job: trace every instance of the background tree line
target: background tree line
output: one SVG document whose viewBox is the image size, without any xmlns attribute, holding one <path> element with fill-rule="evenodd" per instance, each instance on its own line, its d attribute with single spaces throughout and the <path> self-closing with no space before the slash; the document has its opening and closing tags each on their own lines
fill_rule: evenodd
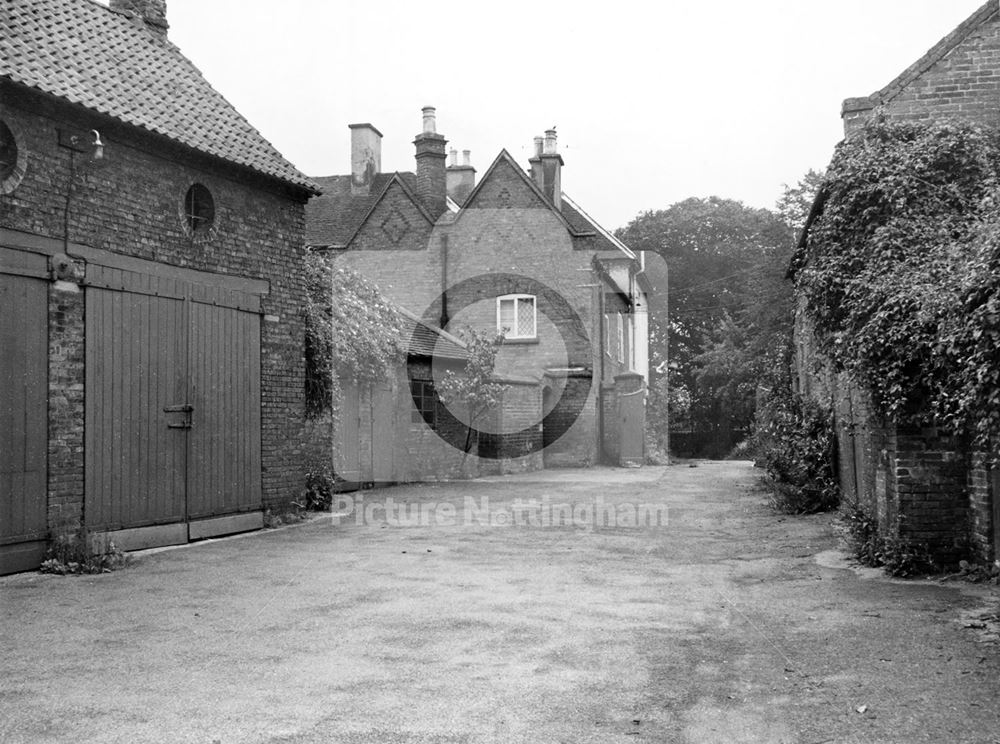
<svg viewBox="0 0 1000 744">
<path fill-rule="evenodd" d="M 786 277 L 795 244 L 823 175 L 812 170 L 794 187 L 786 187 L 774 210 L 749 207 L 737 201 L 715 197 L 686 199 L 665 209 L 641 213 L 617 234 L 632 249 L 650 251 L 665 260 L 647 260 L 647 273 L 655 289 L 650 301 L 650 396 L 646 417 L 654 437 L 663 442 L 668 426 L 675 434 L 674 449 L 680 454 L 708 457 L 724 457 L 750 433 L 759 399 L 770 388 L 780 385 L 787 387 L 794 313 L 791 284 Z"/>
</svg>

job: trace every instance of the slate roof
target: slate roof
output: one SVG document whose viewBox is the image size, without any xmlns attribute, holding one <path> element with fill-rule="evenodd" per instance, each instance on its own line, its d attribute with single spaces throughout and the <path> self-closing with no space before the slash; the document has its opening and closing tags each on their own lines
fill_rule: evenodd
<svg viewBox="0 0 1000 744">
<path fill-rule="evenodd" d="M 466 347 L 460 340 L 444 331 L 425 323 L 417 316 L 405 308 L 398 308 L 403 320 L 401 332 L 403 338 L 406 343 L 408 355 L 429 358 L 433 357 L 456 360 L 468 360 L 468 353 Z"/>
<path fill-rule="evenodd" d="M 0 77 L 63 99 L 158 134 L 196 150 L 248 168 L 317 194 L 316 185 L 283 157 L 224 97 L 212 88 L 195 66 L 166 37 L 149 29 L 141 19 L 129 17 L 91 0 L 4 0 L 0 20 Z"/>
<path fill-rule="evenodd" d="M 637 255 L 617 238 L 598 223 L 568 196 L 563 191 L 561 201 L 563 214 L 577 232 L 588 232 L 595 233 L 591 245 L 594 250 L 605 252 L 635 260 Z"/>
<path fill-rule="evenodd" d="M 306 206 L 306 244 L 310 246 L 344 247 L 354 235 L 375 204 L 379 200 L 395 174 L 413 191 L 416 187 L 416 176 L 411 172 L 397 174 L 383 173 L 376 175 L 367 195 L 357 196 L 351 194 L 351 175 L 340 175 L 313 178 L 315 182 L 322 191 L 322 195 L 312 198 Z"/>
</svg>

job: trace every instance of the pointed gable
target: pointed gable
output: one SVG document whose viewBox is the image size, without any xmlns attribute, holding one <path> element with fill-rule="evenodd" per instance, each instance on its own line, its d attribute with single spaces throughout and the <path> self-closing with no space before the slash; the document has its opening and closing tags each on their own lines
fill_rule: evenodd
<svg viewBox="0 0 1000 744">
<path fill-rule="evenodd" d="M 434 221 L 415 194 L 399 174 L 394 174 L 386 184 L 381 194 L 377 197 L 351 237 L 347 240 L 346 247 L 350 250 L 423 250 L 427 248 Z"/>
<path fill-rule="evenodd" d="M 506 150 L 502 150 L 464 203 L 463 210 L 488 208 L 493 209 L 517 208 L 524 209 L 554 209 L 530 178 L 517 164 Z"/>
<path fill-rule="evenodd" d="M 871 116 L 877 107 L 893 118 L 918 120 L 956 118 L 992 125 L 1000 124 L 1000 109 L 996 103 L 1000 95 L 1000 6 L 996 0 L 990 0 L 882 89 L 866 97 L 846 99 L 843 104 L 842 116 L 848 136 Z"/>
</svg>

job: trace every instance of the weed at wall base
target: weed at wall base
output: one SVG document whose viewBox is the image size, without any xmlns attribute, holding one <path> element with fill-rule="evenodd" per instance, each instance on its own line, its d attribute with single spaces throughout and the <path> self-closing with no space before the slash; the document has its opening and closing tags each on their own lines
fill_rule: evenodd
<svg viewBox="0 0 1000 744">
<path fill-rule="evenodd" d="M 936 572 L 941 568 L 935 561 L 928 546 L 898 535 L 898 524 L 891 529 L 887 535 L 880 534 L 876 520 L 856 504 L 849 504 L 842 511 L 842 518 L 847 529 L 847 535 L 852 554 L 863 566 L 883 568 L 889 576 L 903 578 Z"/>
<path fill-rule="evenodd" d="M 108 573 L 125 568 L 133 563 L 133 559 L 121 551 L 114 542 L 106 537 L 92 535 L 83 525 L 74 528 L 63 525 L 52 538 L 46 554 L 46 559 L 39 568 L 40 572 L 63 575 L 98 574 Z"/>
</svg>

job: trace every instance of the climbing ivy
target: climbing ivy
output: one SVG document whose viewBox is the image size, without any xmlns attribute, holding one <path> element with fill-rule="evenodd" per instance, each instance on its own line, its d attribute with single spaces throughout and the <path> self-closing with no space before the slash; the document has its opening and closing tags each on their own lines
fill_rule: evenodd
<svg viewBox="0 0 1000 744">
<path fill-rule="evenodd" d="M 998 179 L 1000 172 L 1000 140 L 996 131 L 964 123 L 915 124 L 877 120 L 839 146 L 830 165 L 819 200 L 822 208 L 793 263 L 797 288 L 805 298 L 822 349 L 839 369 L 846 370 L 869 392 L 876 411 L 895 423 L 937 423 L 957 433 L 971 433 L 981 444 L 1000 440 L 1000 229 Z"/>
<path fill-rule="evenodd" d="M 305 261 L 307 292 L 305 308 L 306 388 L 307 411 L 314 416 L 332 410 L 340 396 L 338 379 L 351 379 L 361 381 L 375 381 L 386 378 L 394 365 L 400 362 L 403 356 L 400 315 L 375 286 L 352 271 L 336 266 L 331 256 L 321 253 L 309 253 Z"/>
</svg>

